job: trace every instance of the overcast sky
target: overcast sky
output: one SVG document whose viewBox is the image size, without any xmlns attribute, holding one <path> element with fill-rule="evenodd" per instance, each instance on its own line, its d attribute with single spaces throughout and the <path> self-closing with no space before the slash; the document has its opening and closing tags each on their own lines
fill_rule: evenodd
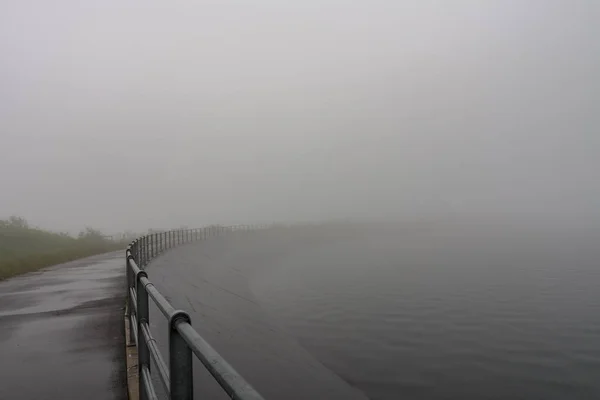
<svg viewBox="0 0 600 400">
<path fill-rule="evenodd" d="M 600 221 L 600 1 L 504 0 L 491 1 L 357 0 L 154 1 L 4 0 L 0 4 L 0 216 L 20 214 L 41 227 L 73 231 L 87 224 L 108 231 L 236 222 L 314 220 L 323 218 L 461 214 L 561 215 L 565 218 Z"/>
</svg>

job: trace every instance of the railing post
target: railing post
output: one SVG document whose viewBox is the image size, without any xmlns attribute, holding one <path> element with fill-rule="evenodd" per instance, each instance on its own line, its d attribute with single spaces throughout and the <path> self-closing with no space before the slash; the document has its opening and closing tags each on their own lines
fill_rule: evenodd
<svg viewBox="0 0 600 400">
<path fill-rule="evenodd" d="M 149 263 L 150 257 L 150 240 L 149 235 L 146 235 L 144 239 L 145 243 L 145 261 L 144 265 L 146 265 Z"/>
<path fill-rule="evenodd" d="M 149 323 L 149 313 L 148 294 L 145 286 L 140 281 L 142 277 L 147 277 L 147 273 L 144 271 L 139 271 L 136 276 L 137 300 L 137 316 L 138 352 L 138 366 L 139 388 L 139 396 L 140 400 L 147 400 L 148 398 L 144 385 L 144 381 L 142 371 L 142 369 L 145 365 L 149 371 L 151 367 L 149 350 L 142 329 L 142 323 Z"/>
<path fill-rule="evenodd" d="M 151 259 L 155 257 L 157 253 L 156 254 L 157 237 L 156 233 L 153 233 L 152 236 L 152 250 Z"/>
<path fill-rule="evenodd" d="M 177 325 L 184 323 L 191 323 L 190 317 L 186 312 L 177 310 L 171 317 L 169 323 L 170 328 L 169 333 L 169 344 L 170 392 L 170 400 L 193 400 L 193 375 L 192 352 L 183 338 L 177 329 Z"/>
<path fill-rule="evenodd" d="M 132 299 L 131 294 L 131 288 L 135 287 L 135 278 L 133 275 L 133 271 L 130 264 L 130 260 L 134 257 L 131 252 L 131 245 L 126 252 L 126 268 L 127 284 L 127 288 L 128 316 L 130 326 L 129 327 L 129 344 L 135 343 L 134 331 L 131 325 L 131 317 L 132 313 L 135 313 Z M 136 246 L 134 243 L 134 247 Z"/>
<path fill-rule="evenodd" d="M 129 290 L 132 286 L 132 281 L 130 271 L 130 261 L 129 263 L 131 249 L 132 247 L 130 244 L 126 249 L 126 261 L 125 265 L 126 269 L 127 287 L 127 295 L 128 305 L 129 305 L 128 309 L 131 310 L 131 300 L 129 294 Z"/>
<path fill-rule="evenodd" d="M 145 261 L 145 239 L 146 238 L 142 237 L 140 239 L 140 262 L 139 267 L 142 268 L 143 268 Z"/>
</svg>

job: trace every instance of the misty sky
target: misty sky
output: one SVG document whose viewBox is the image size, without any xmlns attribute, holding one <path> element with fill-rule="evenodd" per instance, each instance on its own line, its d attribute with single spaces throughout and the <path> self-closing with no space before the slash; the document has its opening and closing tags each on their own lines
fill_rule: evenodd
<svg viewBox="0 0 600 400">
<path fill-rule="evenodd" d="M 568 0 L 426 1 L 422 0 L 198 1 L 155 1 L 3 0 L 0 5 L 0 217 L 18 213 L 40 227 L 75 231 L 86 224 L 111 232 L 127 229 L 166 228 L 182 225 L 306 220 L 347 217 L 393 217 L 455 213 L 537 215 L 600 221 L 600 2 Z"/>
</svg>

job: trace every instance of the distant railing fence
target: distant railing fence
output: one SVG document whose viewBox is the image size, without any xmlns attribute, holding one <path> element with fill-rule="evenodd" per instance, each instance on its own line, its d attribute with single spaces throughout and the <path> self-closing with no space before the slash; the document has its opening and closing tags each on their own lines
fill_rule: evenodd
<svg viewBox="0 0 600 400">
<path fill-rule="evenodd" d="M 128 288 L 128 316 L 130 323 L 130 341 L 136 343 L 138 352 L 139 394 L 141 400 L 151 400 L 158 399 L 151 376 L 156 372 L 166 392 L 171 400 L 193 400 L 193 382 L 192 353 L 196 356 L 228 395 L 231 399 L 250 400 L 263 399 L 261 395 L 236 372 L 198 333 L 192 326 L 190 317 L 187 312 L 175 309 L 149 280 L 147 272 L 143 268 L 156 256 L 169 249 L 179 245 L 235 232 L 265 229 L 266 225 L 240 225 L 228 227 L 213 226 L 197 229 L 174 230 L 149 234 L 133 241 L 126 249 L 126 265 Z M 168 320 L 169 332 L 169 362 L 168 367 L 150 331 L 149 320 L 149 298 Z M 151 360 L 157 366 L 157 371 L 151 371 Z"/>
</svg>

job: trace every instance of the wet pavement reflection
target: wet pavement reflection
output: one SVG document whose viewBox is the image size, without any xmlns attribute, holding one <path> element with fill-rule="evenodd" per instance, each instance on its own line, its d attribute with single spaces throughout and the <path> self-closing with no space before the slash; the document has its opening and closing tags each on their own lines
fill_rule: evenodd
<svg viewBox="0 0 600 400">
<path fill-rule="evenodd" d="M 96 256 L 59 265 L 0 282 L 0 399 L 84 399 L 89 400 L 112 399 L 123 400 L 127 398 L 125 384 L 123 316 L 125 285 L 122 252 Z"/>
</svg>

